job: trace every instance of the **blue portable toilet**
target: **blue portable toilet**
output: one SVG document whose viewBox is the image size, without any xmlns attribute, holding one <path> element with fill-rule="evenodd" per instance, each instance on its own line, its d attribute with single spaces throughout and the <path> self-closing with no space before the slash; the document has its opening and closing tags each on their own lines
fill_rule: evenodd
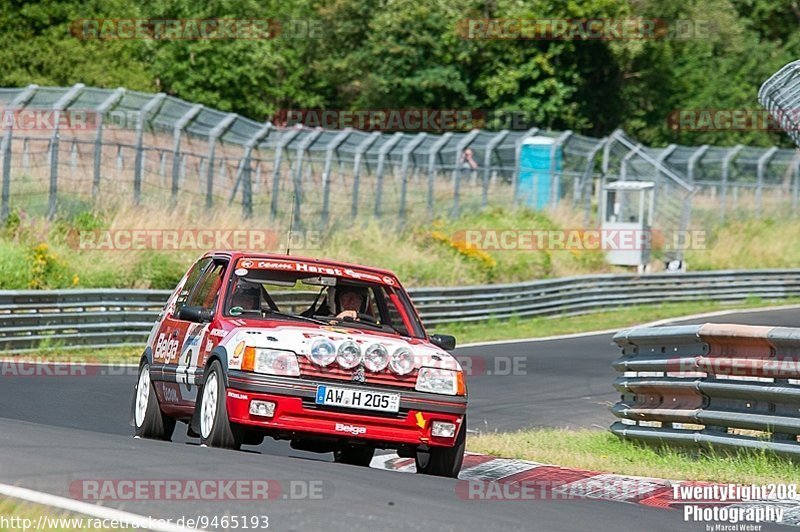
<svg viewBox="0 0 800 532">
<path fill-rule="evenodd" d="M 535 210 L 541 210 L 551 203 L 554 187 L 556 190 L 555 200 L 560 199 L 560 176 L 563 165 L 563 151 L 560 145 L 553 151 L 553 146 L 556 142 L 555 138 L 544 136 L 532 136 L 521 143 L 519 165 L 520 165 L 518 193 L 517 201 Z"/>
</svg>

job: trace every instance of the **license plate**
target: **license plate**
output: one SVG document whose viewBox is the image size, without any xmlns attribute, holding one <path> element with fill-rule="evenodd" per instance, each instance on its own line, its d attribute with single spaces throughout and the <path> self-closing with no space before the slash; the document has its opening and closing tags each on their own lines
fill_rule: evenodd
<svg viewBox="0 0 800 532">
<path fill-rule="evenodd" d="M 392 412 L 399 412 L 400 394 L 378 392 L 346 388 L 334 387 L 325 385 L 317 385 L 315 403 L 320 405 L 333 406 L 370 410 Z"/>
</svg>

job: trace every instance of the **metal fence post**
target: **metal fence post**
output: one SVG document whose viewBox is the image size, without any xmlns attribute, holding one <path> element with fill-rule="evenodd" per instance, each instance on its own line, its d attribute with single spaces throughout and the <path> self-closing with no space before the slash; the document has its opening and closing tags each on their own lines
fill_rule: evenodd
<svg viewBox="0 0 800 532">
<path fill-rule="evenodd" d="M 604 181 L 610 170 L 610 162 L 611 146 L 613 142 L 617 141 L 619 136 L 622 132 L 622 130 L 618 128 L 619 129 L 614 130 L 609 138 L 608 142 L 605 145 L 603 151 L 603 158 L 601 163 L 601 167 Z"/>
<path fill-rule="evenodd" d="M 299 227 L 301 223 L 301 214 L 300 212 L 302 204 L 303 189 L 302 184 L 302 175 L 303 161 L 305 153 L 322 134 L 324 130 L 313 130 L 308 133 L 298 146 L 296 150 L 296 157 L 297 157 L 293 182 L 294 202 L 293 200 L 294 211 L 293 224 Z"/>
<path fill-rule="evenodd" d="M 1 149 L 3 160 L 3 175 L 0 212 L 0 220 L 5 223 L 10 213 L 10 191 L 11 169 L 11 158 L 12 156 L 11 147 L 13 136 L 13 121 L 11 126 L 7 128 L 3 137 Z M 29 85 L 18 94 L 12 101 L 6 109 L 6 112 L 13 112 L 22 107 L 31 99 L 38 87 L 37 85 Z"/>
<path fill-rule="evenodd" d="M 800 61 L 794 61 L 785 65 L 762 84 L 758 92 L 758 100 L 769 112 L 772 117 L 777 120 L 784 131 L 794 140 L 796 144 L 800 146 L 800 122 L 797 115 L 797 107 L 800 94 L 798 83 L 800 72 Z"/>
<path fill-rule="evenodd" d="M 456 148 L 456 165 L 454 170 L 453 199 L 452 216 L 457 217 L 460 207 L 460 183 L 462 164 L 462 157 L 464 152 L 472 143 L 481 131 L 476 129 L 471 131 L 461 139 Z"/>
<path fill-rule="evenodd" d="M 426 133 L 418 133 L 415 138 L 404 146 L 402 154 L 401 174 L 401 185 L 399 211 L 399 217 L 402 222 L 405 219 L 406 211 L 407 189 L 408 183 L 408 177 L 410 162 L 410 158 L 414 150 L 427 138 L 428 134 Z"/>
<path fill-rule="evenodd" d="M 162 93 L 158 93 L 143 106 L 139 111 L 136 129 L 134 176 L 134 202 L 137 206 L 140 201 L 142 176 L 144 163 L 143 150 L 143 144 L 144 126 L 150 113 L 166 98 L 166 94 Z"/>
<path fill-rule="evenodd" d="M 233 189 L 229 201 L 229 206 L 233 201 L 238 191 L 239 184 L 243 182 L 243 188 L 242 207 L 245 218 L 252 216 L 252 195 L 251 162 L 252 152 L 255 147 L 273 128 L 272 122 L 267 121 L 246 143 L 244 152 L 241 163 L 238 169 Z"/>
<path fill-rule="evenodd" d="M 100 186 L 102 156 L 104 123 L 106 114 L 124 95 L 127 89 L 119 87 L 114 91 L 96 108 L 97 118 L 97 129 L 95 137 L 93 164 L 93 173 L 92 196 L 96 199 L 99 194 Z"/>
<path fill-rule="evenodd" d="M 336 151 L 339 147 L 352 133 L 352 128 L 347 128 L 343 130 L 326 145 L 326 155 L 324 163 L 322 178 L 323 192 L 323 200 L 321 221 L 323 229 L 328 223 L 329 217 L 330 185 L 333 157 Z"/>
<path fill-rule="evenodd" d="M 85 86 L 79 83 L 73 86 L 56 101 L 52 108 L 54 112 L 53 122 L 54 124 L 53 131 L 50 142 L 50 178 L 48 219 L 52 220 L 55 216 L 57 211 L 58 179 L 58 160 L 59 156 L 60 124 L 60 119 L 62 111 L 76 99 L 80 94 Z"/>
<path fill-rule="evenodd" d="M 639 154 L 643 145 L 638 143 L 633 149 L 629 150 L 626 154 L 622 159 L 620 165 L 620 181 L 628 181 L 627 173 L 627 169 L 629 160 L 635 156 Z"/>
<path fill-rule="evenodd" d="M 271 217 L 274 221 L 277 217 L 278 211 L 278 202 L 280 190 L 280 168 L 282 161 L 283 152 L 287 145 L 295 139 L 300 133 L 302 129 L 292 129 L 284 132 L 279 139 L 276 146 L 276 154 L 273 171 L 273 182 L 271 202 Z"/>
<path fill-rule="evenodd" d="M 720 211 L 721 221 L 725 221 L 727 202 L 727 197 L 729 185 L 729 181 L 730 167 L 731 163 L 738 153 L 743 149 L 743 145 L 737 145 L 728 151 L 723 159 L 721 175 L 722 179 L 722 186 L 720 202 Z"/>
<path fill-rule="evenodd" d="M 652 196 L 651 217 L 654 217 L 658 206 L 658 202 L 662 185 L 662 173 L 661 168 L 665 166 L 666 161 L 678 147 L 677 144 L 670 144 L 662 150 L 656 159 L 658 165 L 656 169 L 656 178 Z"/>
<path fill-rule="evenodd" d="M 173 128 L 173 149 L 171 199 L 174 205 L 176 203 L 179 190 L 180 176 L 180 162 L 181 156 L 180 149 L 181 137 L 185 128 L 197 115 L 204 107 L 198 104 L 193 106 L 177 120 Z"/>
<path fill-rule="evenodd" d="M 230 113 L 225 117 L 209 132 L 209 144 L 208 148 L 209 152 L 209 158 L 207 170 L 206 193 L 206 208 L 210 209 L 213 205 L 213 193 L 214 175 L 215 155 L 218 138 L 227 130 L 238 117 L 237 113 Z"/>
<path fill-rule="evenodd" d="M 581 200 L 585 194 L 584 217 L 584 226 L 587 228 L 590 222 L 591 210 L 591 202 L 592 194 L 586 192 L 587 183 L 592 183 L 593 179 L 595 162 L 595 158 L 598 152 L 608 144 L 608 139 L 607 137 L 600 140 L 590 151 L 587 155 L 587 161 L 581 181 L 579 196 Z"/>
<path fill-rule="evenodd" d="M 559 147 L 562 147 L 573 133 L 572 131 L 567 130 L 558 137 L 551 147 L 550 152 L 550 174 L 552 187 L 551 188 L 551 195 L 550 202 L 552 208 L 556 208 L 559 200 L 560 202 L 561 178 L 561 173 L 563 173 L 563 166 L 561 172 L 556 172 L 556 153 Z"/>
<path fill-rule="evenodd" d="M 376 191 L 374 211 L 376 217 L 380 217 L 381 209 L 383 182 L 383 177 L 386 157 L 391 150 L 395 147 L 404 136 L 402 132 L 397 132 L 385 143 L 380 147 L 376 173 Z"/>
<path fill-rule="evenodd" d="M 518 138 L 515 144 L 515 160 L 514 162 L 515 168 L 513 176 L 513 198 L 512 202 L 515 207 L 518 203 L 519 187 L 519 183 L 521 172 L 521 166 L 520 162 L 521 148 L 524 141 L 528 138 L 535 135 L 539 130 L 539 128 L 535 127 L 530 129 L 524 134 Z"/>
<path fill-rule="evenodd" d="M 497 146 L 508 136 L 509 132 L 508 130 L 501 130 L 487 143 L 484 156 L 484 166 L 482 188 L 482 207 L 485 208 L 488 204 L 488 193 L 490 178 L 492 156 Z"/>
<path fill-rule="evenodd" d="M 634 146 L 634 144 L 623 137 L 617 136 L 616 137 L 618 141 L 629 149 L 640 152 L 637 154 L 645 161 L 657 167 L 661 171 L 672 179 L 679 186 L 688 192 L 693 191 L 693 186 L 686 181 L 666 166 L 644 152 L 639 150 L 642 145 Z"/>
<path fill-rule="evenodd" d="M 798 214 L 798 205 L 800 202 L 800 150 L 796 150 L 792 161 L 793 179 L 792 202 L 792 215 L 796 217 Z"/>
<path fill-rule="evenodd" d="M 769 161 L 774 155 L 777 152 L 778 148 L 773 146 L 773 147 L 769 149 L 759 157 L 757 164 L 756 204 L 756 216 L 761 218 L 762 212 L 762 198 L 764 178 L 764 172 Z"/>
<path fill-rule="evenodd" d="M 361 163 L 363 156 L 367 149 L 371 146 L 381 137 L 381 133 L 376 131 L 372 133 L 367 137 L 356 147 L 354 160 L 353 191 L 353 197 L 352 201 L 351 214 L 354 219 L 358 213 L 358 207 L 360 183 Z"/>
<path fill-rule="evenodd" d="M 25 138 L 23 141 L 22 158 L 22 168 L 24 172 L 28 172 L 30 165 L 30 152 L 29 139 Z"/>
<path fill-rule="evenodd" d="M 432 146 L 428 154 L 428 195 L 427 200 L 429 216 L 434 216 L 434 206 L 435 164 L 438 154 L 441 150 L 449 141 L 453 134 L 452 132 L 446 132 Z"/>
<path fill-rule="evenodd" d="M 694 184 L 695 178 L 695 169 L 697 163 L 709 149 L 709 145 L 701 145 L 689 158 L 687 164 L 687 177 L 690 183 Z"/>
</svg>

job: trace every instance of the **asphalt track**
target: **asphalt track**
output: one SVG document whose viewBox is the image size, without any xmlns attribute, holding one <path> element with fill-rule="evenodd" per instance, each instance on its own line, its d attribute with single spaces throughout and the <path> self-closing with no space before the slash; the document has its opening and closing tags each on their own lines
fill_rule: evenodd
<svg viewBox="0 0 800 532">
<path fill-rule="evenodd" d="M 115 375 L 94 374 L 65 376 L 0 376 L 0 482 L 69 497 L 72 482 L 89 479 L 261 479 L 314 481 L 323 487 L 321 500 L 297 500 L 190 502 L 155 500 L 136 502 L 107 502 L 103 504 L 146 516 L 175 519 L 203 515 L 268 515 L 272 530 L 319 530 L 327 532 L 354 530 L 705 530 L 704 523 L 685 523 L 681 513 L 612 502 L 583 500 L 553 501 L 467 501 L 456 496 L 457 481 L 335 464 L 329 456 L 293 451 L 287 443 L 270 441 L 242 452 L 202 448 L 184 437 L 179 424 L 173 444 L 133 439 L 127 421 L 135 375 L 130 371 Z M 607 427 L 613 420 L 606 407 L 615 400 L 610 362 L 619 355 L 608 334 L 565 339 L 460 348 L 457 355 L 470 357 L 473 373 L 469 381 L 471 430 L 487 431 L 546 426 L 565 427 Z M 756 325 L 800 326 L 800 309 L 737 314 L 693 320 L 697 322 L 732 322 Z"/>
</svg>

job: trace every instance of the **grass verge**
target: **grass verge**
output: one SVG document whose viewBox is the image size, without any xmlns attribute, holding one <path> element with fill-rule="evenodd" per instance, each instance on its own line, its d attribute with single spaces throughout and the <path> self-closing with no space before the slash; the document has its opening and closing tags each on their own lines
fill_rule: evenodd
<svg viewBox="0 0 800 532">
<path fill-rule="evenodd" d="M 39 525 L 41 520 L 42 528 L 49 531 L 63 532 L 83 529 L 104 530 L 117 530 L 113 528 L 92 527 L 91 524 L 98 524 L 94 518 L 59 511 L 47 506 L 18 501 L 13 499 L 0 498 L 0 531 L 32 530 Z"/>
<path fill-rule="evenodd" d="M 582 213 L 564 207 L 543 212 L 497 207 L 479 211 L 467 211 L 457 218 L 414 219 L 399 227 L 384 220 L 358 219 L 344 226 L 333 226 L 303 234 L 302 242 L 293 242 L 293 255 L 322 257 L 386 268 L 394 271 L 406 286 L 455 286 L 526 281 L 575 275 L 631 271 L 607 264 L 602 249 L 592 249 L 593 243 L 560 239 L 555 235 L 579 235 L 573 231 L 584 226 Z M 223 235 L 236 230 L 249 230 L 263 237 L 269 251 L 284 253 L 287 227 L 264 222 L 259 216 L 243 221 L 238 210 L 219 209 L 210 214 L 189 204 L 168 210 L 155 206 L 63 211 L 54 221 L 15 209 L 0 226 L 0 289 L 115 288 L 173 288 L 192 261 L 207 247 L 238 247 L 242 245 L 224 239 L 195 239 L 191 230 L 217 230 Z M 720 225 L 709 222 L 703 240 L 687 251 L 685 259 L 691 270 L 758 268 L 792 268 L 800 264 L 800 247 L 785 244 L 800 239 L 800 218 L 747 218 Z M 530 231 L 554 237 L 528 243 L 523 236 Z M 170 228 L 182 234 L 179 245 L 166 245 L 167 237 L 178 233 L 163 231 Z M 662 251 L 653 250 L 654 269 L 663 268 Z M 517 247 L 514 238 L 500 246 L 497 235 L 521 235 Z M 147 230 L 150 236 L 131 239 L 134 230 Z"/>
<path fill-rule="evenodd" d="M 116 364 L 134 364 L 138 363 L 145 346 L 144 340 L 141 345 L 128 345 L 95 349 L 90 348 L 70 349 L 55 347 L 47 347 L 13 356 L 16 361 L 56 362 Z"/>
<path fill-rule="evenodd" d="M 648 447 L 635 442 L 621 440 L 611 433 L 597 430 L 533 429 L 518 432 L 472 435 L 468 437 L 467 446 L 469 451 L 507 458 L 521 459 L 573 468 L 627 475 L 651 477 L 679 480 L 691 480 L 741 484 L 796 483 L 798 465 L 790 460 L 768 453 L 754 451 L 724 454 L 667 448 Z"/>
</svg>

